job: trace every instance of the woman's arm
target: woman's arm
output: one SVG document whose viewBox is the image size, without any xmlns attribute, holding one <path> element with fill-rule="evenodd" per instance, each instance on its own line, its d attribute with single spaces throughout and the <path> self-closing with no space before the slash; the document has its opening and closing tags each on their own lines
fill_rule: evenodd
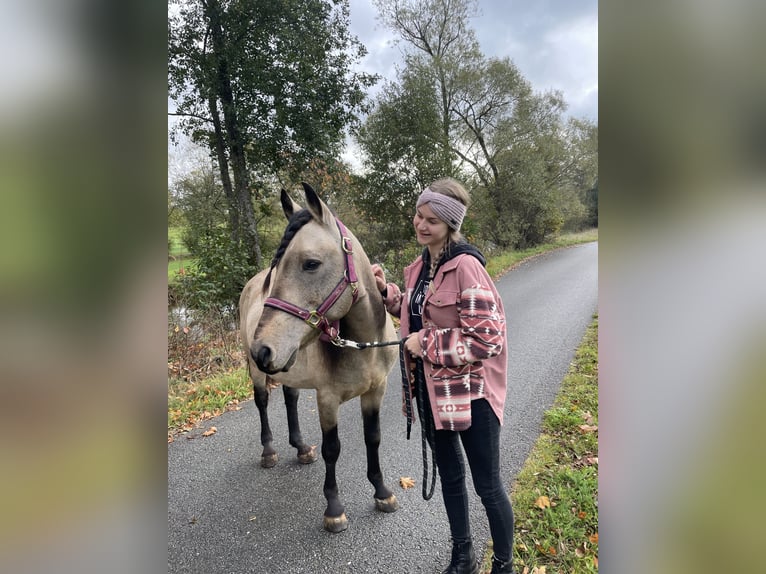
<svg viewBox="0 0 766 574">
<path fill-rule="evenodd" d="M 457 310 L 459 326 L 451 328 L 424 328 L 419 333 L 420 342 L 426 357 L 431 363 L 452 367 L 461 366 L 490 358 L 502 352 L 506 338 L 505 317 L 502 305 L 496 298 L 491 279 L 479 262 L 469 255 L 457 270 L 460 289 Z"/>
</svg>

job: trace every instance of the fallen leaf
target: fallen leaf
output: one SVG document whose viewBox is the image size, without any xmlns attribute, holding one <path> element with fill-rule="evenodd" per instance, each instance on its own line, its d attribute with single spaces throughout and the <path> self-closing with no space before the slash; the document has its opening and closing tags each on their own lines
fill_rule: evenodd
<svg viewBox="0 0 766 574">
<path fill-rule="evenodd" d="M 531 574 L 546 574 L 546 566 L 542 566 L 538 567 L 534 567 L 532 570 Z"/>
<path fill-rule="evenodd" d="M 583 511 L 580 511 L 577 515 L 578 518 L 580 519 L 584 519 L 587 517 L 587 513 Z"/>
<path fill-rule="evenodd" d="M 217 432 L 217 428 L 215 426 L 211 426 L 208 430 L 202 433 L 203 438 L 204 437 L 211 436 L 211 435 L 216 433 Z"/>
<path fill-rule="evenodd" d="M 410 477 L 400 477 L 399 481 L 400 485 L 403 489 L 408 489 L 414 487 L 415 483 L 413 479 Z"/>
<path fill-rule="evenodd" d="M 579 425 L 579 428 L 583 433 L 592 432 L 598 431 L 598 426 L 588 425 Z"/>
<path fill-rule="evenodd" d="M 587 553 L 587 542 L 583 542 L 582 544 L 575 549 L 575 555 L 580 558 L 583 558 Z"/>
<path fill-rule="evenodd" d="M 598 542 L 598 533 L 594 533 L 588 537 L 589 541 L 593 544 L 597 544 Z"/>
<path fill-rule="evenodd" d="M 537 507 L 541 509 L 550 508 L 551 504 L 550 499 L 546 496 L 541 496 L 536 499 L 534 505 Z"/>
</svg>

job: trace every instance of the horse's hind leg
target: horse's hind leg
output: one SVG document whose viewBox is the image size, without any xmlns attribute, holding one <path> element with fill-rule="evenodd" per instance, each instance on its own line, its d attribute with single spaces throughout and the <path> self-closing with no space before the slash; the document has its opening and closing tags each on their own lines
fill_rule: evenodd
<svg viewBox="0 0 766 574">
<path fill-rule="evenodd" d="M 289 431 L 289 441 L 290 445 L 297 449 L 297 456 L 300 463 L 307 464 L 315 462 L 317 458 L 316 447 L 307 445 L 304 441 L 300 428 L 297 407 L 299 396 L 299 390 L 283 385 L 283 389 L 287 414 L 288 427 Z"/>
<path fill-rule="evenodd" d="M 278 455 L 273 446 L 273 438 L 268 417 L 268 410 L 269 392 L 266 380 L 263 382 L 254 382 L 254 401 L 258 410 L 261 426 L 261 435 L 260 437 L 263 450 L 261 457 L 261 466 L 265 468 L 271 468 L 277 463 Z"/>
<path fill-rule="evenodd" d="M 380 422 L 379 414 L 383 391 L 379 389 L 374 389 L 361 396 L 361 402 L 365 442 L 367 454 L 367 477 L 376 490 L 374 495 L 376 508 L 384 512 L 393 512 L 399 509 L 399 503 L 392 491 L 385 485 L 379 459 L 379 446 L 381 441 Z"/>
</svg>

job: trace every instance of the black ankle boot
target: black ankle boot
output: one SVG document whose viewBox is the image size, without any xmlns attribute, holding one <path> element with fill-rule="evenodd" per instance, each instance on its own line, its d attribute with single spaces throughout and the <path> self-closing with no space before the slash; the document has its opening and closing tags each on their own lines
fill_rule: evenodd
<svg viewBox="0 0 766 574">
<path fill-rule="evenodd" d="M 479 574 L 479 569 L 473 548 L 471 538 L 462 540 L 453 540 L 452 553 L 451 561 L 447 569 L 442 572 L 442 574 Z"/>
<path fill-rule="evenodd" d="M 493 556 L 492 561 L 492 569 L 490 574 L 513 574 L 512 565 L 512 560 L 505 562 L 499 560 Z"/>
</svg>

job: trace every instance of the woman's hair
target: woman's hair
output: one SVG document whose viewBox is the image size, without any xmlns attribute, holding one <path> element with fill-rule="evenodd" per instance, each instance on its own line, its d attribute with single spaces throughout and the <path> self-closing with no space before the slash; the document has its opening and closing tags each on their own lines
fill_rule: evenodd
<svg viewBox="0 0 766 574">
<path fill-rule="evenodd" d="M 471 198 L 467 191 L 460 182 L 450 177 L 444 177 L 429 184 L 428 189 L 435 193 L 440 193 L 458 201 L 464 205 L 468 210 L 468 206 L 471 202 Z M 444 254 L 449 254 L 452 244 L 463 242 L 463 234 L 459 231 L 447 225 L 448 234 L 447 241 L 442 248 L 437 258 L 432 261 L 428 273 L 428 278 L 433 278 Z"/>
<path fill-rule="evenodd" d="M 433 192 L 443 194 L 457 200 L 467 207 L 470 205 L 470 196 L 468 192 L 462 184 L 453 178 L 447 177 L 436 180 L 427 187 Z M 456 243 L 463 239 L 462 234 L 448 226 L 449 232 L 448 239 L 450 243 Z"/>
</svg>

